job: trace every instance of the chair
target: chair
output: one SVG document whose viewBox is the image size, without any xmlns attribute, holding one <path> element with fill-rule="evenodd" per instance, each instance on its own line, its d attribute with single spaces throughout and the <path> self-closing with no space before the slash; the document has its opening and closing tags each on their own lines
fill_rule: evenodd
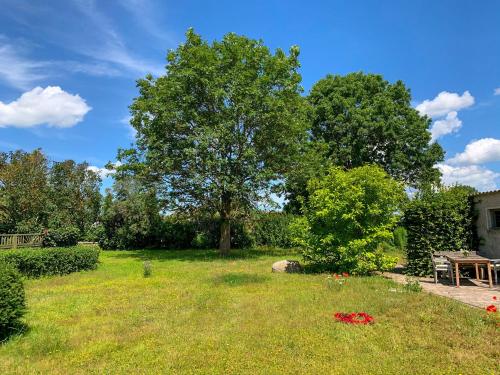
<svg viewBox="0 0 500 375">
<path fill-rule="evenodd" d="M 498 272 L 500 272 L 500 259 L 489 259 L 490 261 L 490 268 L 493 274 L 494 280 L 495 285 L 498 285 Z M 481 276 L 483 279 L 484 275 L 484 271 L 487 271 L 487 267 L 484 263 L 482 266 L 481 264 Z"/>
<path fill-rule="evenodd" d="M 434 255 L 432 256 L 432 260 L 434 275 L 434 280 L 437 285 L 438 277 L 438 272 L 446 272 L 448 275 L 452 284 L 454 284 L 454 274 L 452 266 L 448 260 L 443 256 L 438 255 Z"/>
<path fill-rule="evenodd" d="M 498 273 L 500 270 L 500 259 L 490 259 L 490 264 L 491 270 L 493 273 L 495 285 L 498 285 Z"/>
</svg>

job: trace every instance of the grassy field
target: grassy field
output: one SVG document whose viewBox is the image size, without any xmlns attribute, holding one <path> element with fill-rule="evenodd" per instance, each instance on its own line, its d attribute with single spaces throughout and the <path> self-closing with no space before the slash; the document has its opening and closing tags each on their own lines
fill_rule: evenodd
<svg viewBox="0 0 500 375">
<path fill-rule="evenodd" d="M 0 374 L 21 374 L 44 373 L 50 374 L 107 373 L 151 374 L 155 373 L 260 374 L 483 374 L 500 373 L 500 333 L 486 317 L 484 312 L 447 299 L 431 296 L 424 293 L 406 292 L 399 286 L 379 277 L 353 278 L 342 288 L 329 287 L 325 275 L 271 274 L 272 261 L 299 256 L 277 252 L 234 252 L 230 259 L 220 259 L 214 251 L 102 251 L 99 270 L 63 276 L 26 281 L 29 310 L 25 320 L 30 329 L 23 335 L 14 337 L 0 346 Z M 365 311 L 374 316 L 376 323 L 370 326 L 349 326 L 333 321 L 332 316 L 335 311 Z M 146 258 L 152 260 L 153 272 L 151 278 L 143 278 L 143 262 Z"/>
</svg>

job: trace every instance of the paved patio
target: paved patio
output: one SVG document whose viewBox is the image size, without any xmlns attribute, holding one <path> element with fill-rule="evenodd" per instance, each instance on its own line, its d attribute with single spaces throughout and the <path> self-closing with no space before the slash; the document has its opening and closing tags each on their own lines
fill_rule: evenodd
<svg viewBox="0 0 500 375">
<path fill-rule="evenodd" d="M 500 299 L 500 285 L 496 285 L 492 288 L 489 288 L 487 282 L 479 282 L 474 279 L 460 279 L 460 286 L 458 288 L 451 284 L 449 280 L 439 279 L 438 284 L 435 284 L 433 278 L 425 277 L 418 277 L 417 279 L 425 292 L 441 296 L 454 299 L 472 306 L 483 309 L 493 303 L 493 295 Z M 381 275 L 402 284 L 406 283 L 406 277 L 408 276 L 402 274 L 402 266 L 395 268 L 395 272 L 386 272 Z"/>
</svg>

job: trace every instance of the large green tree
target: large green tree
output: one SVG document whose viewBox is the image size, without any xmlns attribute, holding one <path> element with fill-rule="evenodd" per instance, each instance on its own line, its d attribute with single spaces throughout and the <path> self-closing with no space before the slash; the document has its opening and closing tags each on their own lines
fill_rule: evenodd
<svg viewBox="0 0 500 375">
<path fill-rule="evenodd" d="M 48 181 L 50 194 L 51 212 L 49 220 L 49 227 L 57 228 L 67 226 L 73 226 L 79 229 L 81 234 L 86 233 L 94 223 L 98 221 L 101 197 L 100 191 L 101 179 L 95 172 L 89 169 L 88 163 L 77 163 L 72 160 L 65 160 L 67 161 L 53 163 L 50 169 Z"/>
<path fill-rule="evenodd" d="M 150 76 L 137 82 L 140 93 L 131 106 L 132 124 L 137 131 L 137 150 L 121 152 L 121 158 L 128 161 L 129 167 L 161 182 L 161 191 L 168 208 L 185 212 L 202 212 L 217 214 L 221 220 L 220 250 L 224 255 L 230 250 L 230 221 L 237 215 L 247 211 L 269 197 L 272 188 L 276 186 L 287 169 L 304 133 L 298 55 L 298 47 L 292 47 L 288 55 L 278 48 L 274 54 L 260 41 L 230 33 L 221 40 L 208 43 L 190 29 L 183 44 L 168 54 L 166 74 L 156 79 Z"/>
<path fill-rule="evenodd" d="M 429 130 L 431 120 L 421 114 L 411 106 L 411 94 L 401 80 L 391 84 L 380 75 L 372 74 L 352 73 L 345 76 L 329 75 L 314 85 L 308 98 L 312 107 L 311 114 L 312 139 L 324 142 L 328 145 L 328 156 L 334 164 L 348 169 L 370 163 L 379 165 L 394 178 L 415 187 L 425 184 L 439 182 L 440 173 L 434 165 L 445 157 L 442 148 L 436 143 L 430 143 L 431 137 Z"/>
<path fill-rule="evenodd" d="M 422 115 L 411 106 L 411 93 L 400 80 L 391 84 L 380 75 L 357 73 L 352 73 L 345 76 L 329 75 L 317 82 L 313 87 L 308 97 L 311 147 L 305 148 L 306 152 L 293 170 L 304 172 L 290 174 L 287 179 L 287 209 L 295 213 L 299 205 L 298 198 L 308 195 L 306 187 L 308 179 L 323 176 L 329 165 L 334 165 L 349 169 L 369 164 L 379 165 L 394 178 L 414 188 L 424 188 L 439 183 L 440 173 L 435 164 L 443 159 L 444 153 L 440 145 L 436 143 L 430 143 L 431 137 L 429 131 L 431 120 L 427 117 Z"/>
<path fill-rule="evenodd" d="M 0 232 L 27 232 L 39 230 L 46 226 L 49 214 L 48 205 L 49 197 L 47 183 L 47 177 L 49 169 L 49 164 L 47 159 L 40 149 L 29 153 L 19 150 L 17 151 L 0 153 L 0 202 L 2 214 L 0 214 Z"/>
</svg>

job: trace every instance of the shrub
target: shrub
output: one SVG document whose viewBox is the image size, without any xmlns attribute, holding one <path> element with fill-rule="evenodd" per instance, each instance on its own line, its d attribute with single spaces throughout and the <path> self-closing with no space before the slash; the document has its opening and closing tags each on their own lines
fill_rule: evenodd
<svg viewBox="0 0 500 375">
<path fill-rule="evenodd" d="M 91 270 L 96 269 L 99 255 L 99 250 L 93 247 L 76 247 L 72 248 L 58 248 L 6 250 L 0 253 L 0 262 L 3 261 L 11 265 L 24 275 L 30 277 L 38 277 L 48 275 L 62 275 L 85 270 Z"/>
<path fill-rule="evenodd" d="M 79 229 L 75 227 L 63 227 L 61 228 L 53 229 L 49 229 L 48 233 L 44 236 L 43 241 L 43 247 L 58 247 L 73 246 L 77 245 L 78 239 L 80 235 Z"/>
<path fill-rule="evenodd" d="M 84 234 L 83 239 L 84 241 L 93 242 L 97 242 L 103 237 L 104 229 L 103 225 L 100 223 L 95 223 L 89 226 Z"/>
<path fill-rule="evenodd" d="M 294 241 L 301 249 L 305 261 L 320 269 L 338 272 L 347 272 L 355 274 L 366 274 L 376 270 L 383 270 L 395 265 L 396 259 L 376 250 L 380 244 L 392 238 L 392 230 L 398 220 L 397 213 L 405 197 L 403 186 L 388 175 L 384 170 L 376 166 L 365 166 L 346 171 L 340 168 L 331 168 L 324 178 L 311 180 L 308 185 L 308 197 L 303 206 L 304 216 L 295 220 L 292 229 L 294 233 Z"/>
<path fill-rule="evenodd" d="M 261 213 L 257 214 L 250 223 L 252 230 L 252 234 L 255 240 L 255 244 L 261 246 L 288 248 L 292 246 L 292 236 L 290 226 L 295 218 L 294 215 L 277 212 L 271 212 L 267 213 Z"/>
<path fill-rule="evenodd" d="M 162 230 L 162 221 L 159 213 L 160 209 L 154 192 L 150 191 L 145 192 L 137 190 L 137 186 L 130 189 L 125 198 L 113 200 L 111 196 L 107 196 L 103 206 L 102 225 L 100 232 L 99 245 L 104 249 L 119 249 L 140 248 L 154 246 L 158 246 L 160 241 L 158 237 Z"/>
<path fill-rule="evenodd" d="M 26 309 L 25 304 L 25 296 L 23 284 L 19 273 L 10 265 L 4 262 L 0 262 L 0 339 L 7 337 L 15 327 L 19 325 L 19 320 L 24 314 Z"/>
<path fill-rule="evenodd" d="M 474 224 L 475 216 L 471 194 L 476 190 L 465 186 L 456 186 L 451 188 L 445 188 L 432 192 L 426 192 L 409 203 L 405 210 L 403 224 L 407 230 L 408 234 L 407 256 L 408 262 L 407 273 L 413 275 L 428 275 L 432 273 L 431 255 L 436 251 L 450 251 L 475 250 L 477 243 Z"/>
</svg>

